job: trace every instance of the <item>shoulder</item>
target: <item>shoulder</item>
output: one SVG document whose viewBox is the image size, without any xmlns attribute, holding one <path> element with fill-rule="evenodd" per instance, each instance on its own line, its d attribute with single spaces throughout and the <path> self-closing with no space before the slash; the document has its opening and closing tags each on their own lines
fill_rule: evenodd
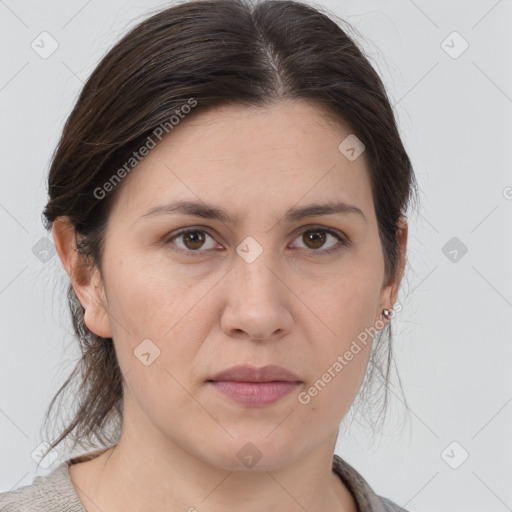
<svg viewBox="0 0 512 512">
<path fill-rule="evenodd" d="M 340 477 L 353 495 L 358 507 L 361 512 L 410 512 L 389 499 L 382 496 L 377 495 L 370 485 L 356 469 L 334 453 L 333 464 L 333 469 Z"/>
<path fill-rule="evenodd" d="M 49 474 L 45 476 L 36 476 L 33 480 L 32 484 L 17 488 L 11 491 L 0 493 L 0 512 L 86 512 L 75 490 L 69 475 L 68 466 L 68 461 L 64 461 Z"/>
</svg>

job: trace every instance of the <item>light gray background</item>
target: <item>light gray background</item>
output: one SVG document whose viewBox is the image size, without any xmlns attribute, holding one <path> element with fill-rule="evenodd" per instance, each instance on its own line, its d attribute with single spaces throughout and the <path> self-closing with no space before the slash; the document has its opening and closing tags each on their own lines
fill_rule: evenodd
<svg viewBox="0 0 512 512">
<path fill-rule="evenodd" d="M 512 425 L 511 330 L 508 322 L 512 315 L 512 222 L 511 123 L 512 105 L 511 40 L 512 1 L 326 0 L 320 3 L 353 24 L 365 39 L 361 42 L 384 80 L 397 113 L 402 138 L 413 162 L 421 190 L 420 215 L 410 215 L 409 268 L 399 300 L 404 308 L 394 317 L 395 349 L 398 368 L 412 413 L 403 430 L 400 423 L 407 420 L 399 398 L 392 393 L 391 420 L 381 434 L 372 439 L 367 430 L 355 426 L 338 439 L 337 452 L 362 473 L 378 493 L 387 496 L 413 512 L 440 511 L 488 512 L 512 510 Z M 3 328 L 0 367 L 0 492 L 31 483 L 33 476 L 50 472 L 60 459 L 48 468 L 39 468 L 30 455 L 42 441 L 39 428 L 48 403 L 79 357 L 63 296 L 66 280 L 57 255 L 45 263 L 31 250 L 45 234 L 40 216 L 46 200 L 45 181 L 51 155 L 82 84 L 108 49 L 135 23 L 141 21 L 149 10 L 170 4 L 162 2 L 78 0 L 44 1 L 0 0 L 1 65 L 0 70 L 1 150 L 0 228 L 1 238 L 0 295 L 0 321 Z M 54 54 L 43 60 L 30 46 L 43 30 L 49 32 L 59 45 Z M 441 250 L 455 236 L 469 249 L 454 263 Z M 445 51 L 457 52 L 462 43 L 451 32 L 456 31 L 470 44 L 467 50 L 455 59 Z M 456 469 L 451 468 L 460 461 L 465 449 L 470 457 Z"/>
</svg>

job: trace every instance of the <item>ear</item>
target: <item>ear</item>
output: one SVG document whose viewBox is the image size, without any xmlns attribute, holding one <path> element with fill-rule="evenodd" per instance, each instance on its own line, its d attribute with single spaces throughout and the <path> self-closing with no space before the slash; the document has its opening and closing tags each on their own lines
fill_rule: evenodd
<svg viewBox="0 0 512 512">
<path fill-rule="evenodd" d="M 76 244 L 76 231 L 68 217 L 61 216 L 55 219 L 52 226 L 52 233 L 57 252 L 64 267 L 69 276 L 78 299 L 85 310 L 84 321 L 89 330 L 99 336 L 106 338 L 112 337 L 112 333 L 103 283 L 99 269 L 95 266 L 82 254 L 78 250 Z"/>
<path fill-rule="evenodd" d="M 378 312 L 378 317 L 381 318 L 382 309 L 393 309 L 398 293 L 405 266 L 406 258 L 406 252 L 408 233 L 408 226 L 406 218 L 402 216 L 399 218 L 398 225 L 399 225 L 397 235 L 399 254 L 399 260 L 397 266 L 397 271 L 393 281 L 382 290 L 381 301 L 380 308 Z"/>
</svg>

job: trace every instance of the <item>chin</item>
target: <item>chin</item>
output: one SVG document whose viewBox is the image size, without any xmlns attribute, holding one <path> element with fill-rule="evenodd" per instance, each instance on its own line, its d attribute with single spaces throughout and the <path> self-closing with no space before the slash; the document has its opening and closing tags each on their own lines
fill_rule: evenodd
<svg viewBox="0 0 512 512">
<path fill-rule="evenodd" d="M 275 470 L 285 466 L 295 459 L 296 443 L 280 441 L 277 437 L 270 439 L 275 433 L 271 433 L 269 437 L 268 432 L 272 432 L 272 428 L 267 431 L 255 433 L 250 428 L 246 435 L 240 434 L 232 438 L 227 434 L 228 439 L 222 444 L 220 439 L 212 440 L 209 444 L 213 449 L 208 452 L 208 462 L 212 465 L 227 471 L 260 471 Z M 232 432 L 228 427 L 228 431 Z"/>
</svg>

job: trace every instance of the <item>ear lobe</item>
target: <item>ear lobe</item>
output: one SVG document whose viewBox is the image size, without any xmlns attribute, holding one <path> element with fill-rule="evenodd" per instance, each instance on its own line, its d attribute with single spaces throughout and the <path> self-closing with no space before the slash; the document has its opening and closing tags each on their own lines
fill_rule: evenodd
<svg viewBox="0 0 512 512">
<path fill-rule="evenodd" d="M 69 276 L 78 299 L 85 310 L 84 317 L 84 322 L 91 332 L 105 338 L 110 338 L 112 335 L 103 283 L 98 268 L 84 255 L 79 252 L 76 245 L 76 234 L 75 229 L 68 217 L 57 217 L 54 221 L 52 227 L 52 233 L 57 252 L 64 267 Z"/>
<path fill-rule="evenodd" d="M 110 324 L 110 320 L 107 307 L 101 303 L 94 297 L 92 299 L 93 303 L 86 308 L 84 314 L 84 321 L 89 330 L 99 336 L 105 338 L 112 338 L 112 332 Z"/>
</svg>

